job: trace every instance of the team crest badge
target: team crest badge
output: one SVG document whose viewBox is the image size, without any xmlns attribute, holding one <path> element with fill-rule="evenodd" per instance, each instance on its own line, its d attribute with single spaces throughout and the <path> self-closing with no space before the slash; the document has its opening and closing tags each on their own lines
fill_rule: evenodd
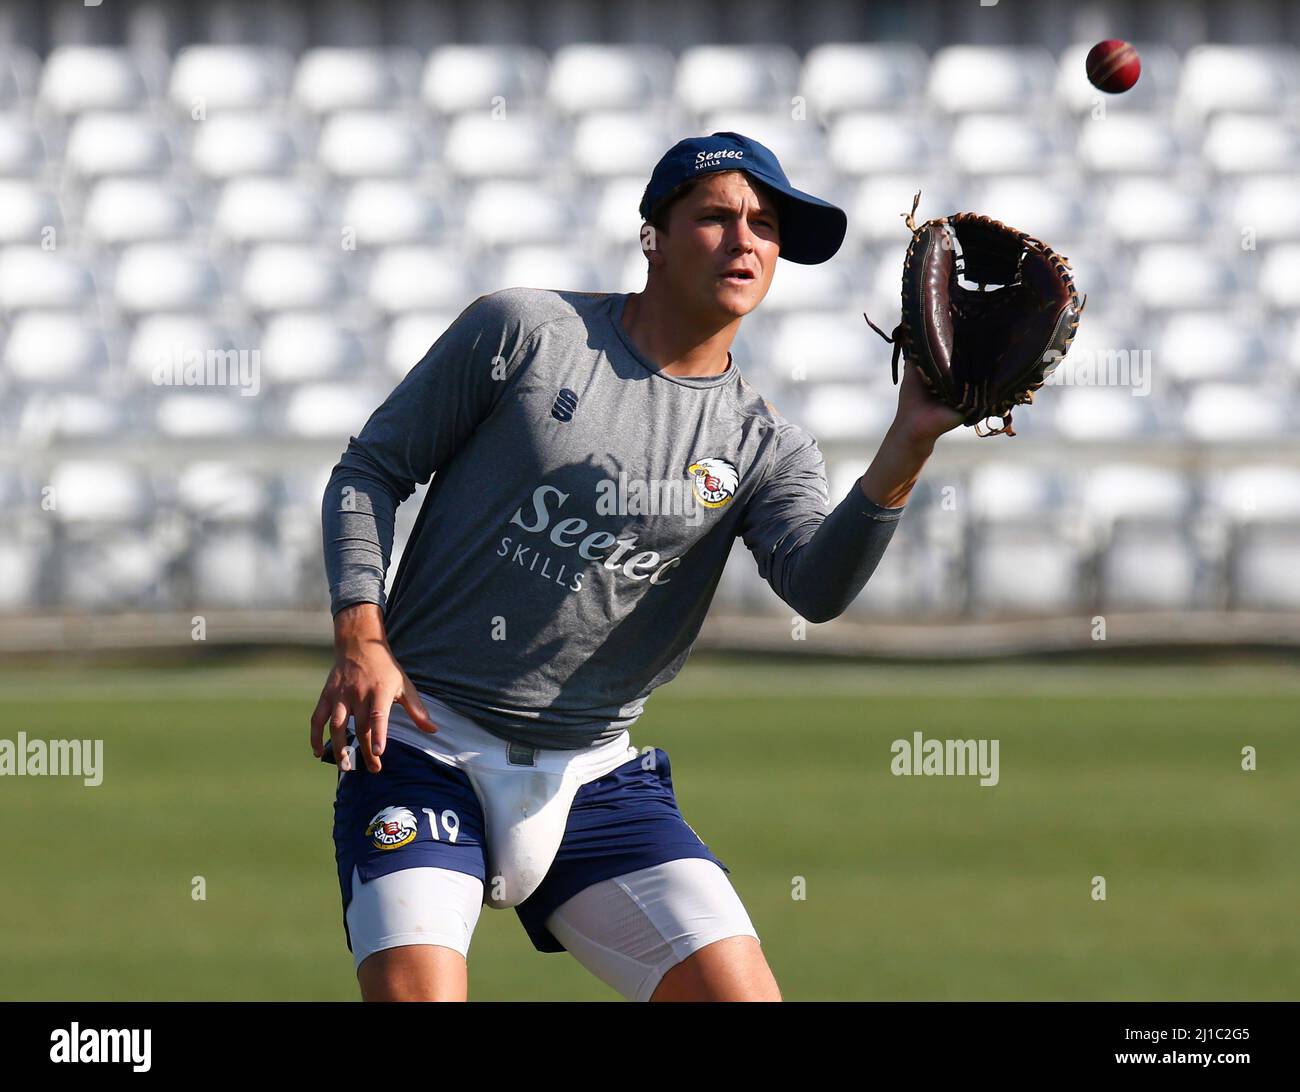
<svg viewBox="0 0 1300 1092">
<path fill-rule="evenodd" d="M 370 822 L 366 830 L 366 834 L 376 848 L 386 851 L 397 849 L 410 843 L 416 838 L 418 830 L 417 820 L 409 809 L 402 807 L 388 807 L 379 812 Z"/>
<path fill-rule="evenodd" d="M 687 472 L 692 475 L 692 484 L 695 495 L 701 503 L 710 508 L 720 508 L 729 503 L 734 496 L 738 486 L 739 475 L 735 466 L 726 459 L 718 458 L 706 458 L 693 463 L 687 468 Z"/>
</svg>

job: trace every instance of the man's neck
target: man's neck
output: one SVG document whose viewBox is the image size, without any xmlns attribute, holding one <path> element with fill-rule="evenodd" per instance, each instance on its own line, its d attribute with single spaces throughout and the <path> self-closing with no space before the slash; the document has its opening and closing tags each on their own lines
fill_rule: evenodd
<svg viewBox="0 0 1300 1092">
<path fill-rule="evenodd" d="M 737 317 L 720 327 L 703 326 L 694 328 L 678 308 L 666 305 L 662 298 L 646 291 L 629 295 L 620 321 L 639 351 L 667 374 L 682 377 L 711 377 L 724 373 L 731 365 L 729 349 L 741 320 Z"/>
</svg>

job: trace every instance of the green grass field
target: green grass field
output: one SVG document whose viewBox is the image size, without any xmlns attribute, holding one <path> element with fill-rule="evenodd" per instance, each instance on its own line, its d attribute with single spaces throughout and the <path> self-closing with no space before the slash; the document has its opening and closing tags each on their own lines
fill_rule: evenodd
<svg viewBox="0 0 1300 1092">
<path fill-rule="evenodd" d="M 730 867 L 786 999 L 1295 999 L 1300 997 L 1300 732 L 1300 676 L 1291 665 L 1216 664 L 950 668 L 721 659 L 696 655 L 678 680 L 652 698 L 632 742 L 668 750 L 684 816 Z M 31 667 L 0 672 L 1 737 L 104 738 L 104 784 L 89 789 L 73 778 L 0 777 L 0 815 L 5 847 L 0 919 L 0 999 L 356 999 L 356 983 L 343 936 L 330 830 L 335 772 L 311 758 L 307 720 L 328 666 L 324 655 L 199 667 Z M 471 999 L 618 999 L 567 955 L 535 953 L 512 912 L 483 910 L 469 958 Z M 893 777 L 890 743 L 920 730 L 928 737 L 999 739 L 1000 784 L 982 788 L 973 777 Z M 1241 770 L 1241 747 L 1257 748 L 1258 770 Z M 1106 877 L 1107 901 L 1092 900 L 1092 876 Z M 206 878 L 206 901 L 191 899 L 192 877 Z M 799 876 L 807 898 L 791 898 Z"/>
</svg>

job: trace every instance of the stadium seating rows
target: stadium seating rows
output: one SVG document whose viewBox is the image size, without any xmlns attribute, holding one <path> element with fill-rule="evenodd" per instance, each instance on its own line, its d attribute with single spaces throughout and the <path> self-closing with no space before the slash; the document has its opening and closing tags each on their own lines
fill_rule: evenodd
<svg viewBox="0 0 1300 1092">
<path fill-rule="evenodd" d="M 636 209 L 649 168 L 670 142 L 687 133 L 736 128 L 773 146 L 797 185 L 839 201 L 849 213 L 850 235 L 835 262 L 811 268 L 782 263 L 768 298 L 742 330 L 736 355 L 747 377 L 828 446 L 867 443 L 887 426 L 894 398 L 882 347 L 860 322 L 863 308 L 887 328 L 897 312 L 904 211 L 919 188 L 923 215 L 973 207 L 1040 235 L 1070 257 L 1090 308 L 1059 385 L 1016 419 L 1024 436 L 1082 443 L 1132 440 L 1210 445 L 1289 439 L 1297 406 L 1300 230 L 1300 57 L 1294 49 L 1204 45 L 1185 54 L 1142 42 L 1143 81 L 1123 99 L 1099 95 L 1083 78 L 1083 44 L 1055 56 L 1036 48 L 953 46 L 929 56 L 911 45 L 822 44 L 802 58 L 785 47 L 698 46 L 675 56 L 657 47 L 575 44 L 549 55 L 532 47 L 447 45 L 432 52 L 319 47 L 295 57 L 273 48 L 189 46 L 172 59 L 101 46 L 60 45 L 43 61 L 15 46 L 0 57 L 0 435 L 24 464 L 47 466 L 61 513 L 0 548 L 9 582 L 0 605 L 319 601 L 319 543 L 290 520 L 317 509 L 320 492 L 186 456 L 187 445 L 284 437 L 335 455 L 373 407 L 476 294 L 515 285 L 637 291 L 645 280 Z M 1300 524 L 1295 478 L 1281 465 L 1251 478 L 1261 513 L 1206 477 L 1139 467 L 1078 500 L 1078 535 L 1061 537 L 1040 519 L 1057 502 L 1021 481 L 1033 528 L 980 506 L 980 470 L 969 471 L 970 514 L 910 519 L 860 609 L 922 609 L 962 598 L 972 608 L 1046 610 L 1065 604 L 1298 605 L 1286 558 Z M 132 437 L 175 452 L 180 475 L 161 486 L 112 463 L 77 463 L 75 445 Z M 745 562 L 728 567 L 722 598 L 757 608 L 777 603 Z M 227 370 L 220 389 L 187 389 L 176 369 L 194 354 Z M 1025 565 L 1056 573 L 1049 602 L 1028 602 L 1015 577 Z M 1098 497 L 1139 496 L 1135 510 L 1106 515 Z M 32 482 L 11 474 L 0 496 Z M 1216 516 L 1206 542 L 1189 532 Z"/>
</svg>

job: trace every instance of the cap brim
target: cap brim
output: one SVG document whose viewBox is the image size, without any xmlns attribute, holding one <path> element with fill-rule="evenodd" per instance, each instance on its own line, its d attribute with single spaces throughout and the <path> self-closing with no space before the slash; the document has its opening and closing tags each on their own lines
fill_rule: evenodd
<svg viewBox="0 0 1300 1092">
<path fill-rule="evenodd" d="M 779 257 L 798 264 L 813 265 L 827 261 L 837 253 L 846 235 L 847 217 L 842 209 L 812 195 L 791 188 L 787 190 L 776 189 L 781 196 L 779 235 L 781 239 Z"/>
</svg>

